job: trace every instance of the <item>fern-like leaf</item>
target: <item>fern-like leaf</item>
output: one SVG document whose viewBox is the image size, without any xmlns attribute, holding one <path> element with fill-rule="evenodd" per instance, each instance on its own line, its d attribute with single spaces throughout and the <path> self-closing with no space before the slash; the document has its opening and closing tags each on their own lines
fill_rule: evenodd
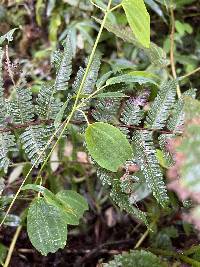
<svg viewBox="0 0 200 267">
<path fill-rule="evenodd" d="M 153 254 L 153 253 L 141 250 L 142 251 L 135 251 L 125 252 L 119 255 L 117 255 L 113 258 L 115 259 L 110 261 L 110 262 L 103 265 L 105 267 L 164 267 L 165 265 L 161 262 L 159 258 Z"/>
<path fill-rule="evenodd" d="M 124 210 L 129 213 L 134 215 L 134 216 L 140 220 L 145 223 L 146 226 L 148 226 L 147 217 L 146 219 L 146 214 L 137 208 L 130 202 L 128 194 L 124 193 L 121 187 L 120 179 L 119 177 L 115 177 L 109 172 L 103 169 L 98 168 L 97 175 L 100 180 L 105 187 L 111 187 L 110 194 L 111 199 L 123 210 Z"/>
<path fill-rule="evenodd" d="M 170 81 L 164 82 L 161 86 L 157 96 L 154 101 L 150 109 L 147 114 L 146 123 L 149 128 L 157 129 L 161 129 L 164 127 L 174 103 L 176 94 L 176 83 L 175 79 Z"/>
<path fill-rule="evenodd" d="M 29 126 L 20 136 L 23 147 L 24 150 L 28 157 L 35 166 L 37 166 L 42 162 L 45 155 L 45 153 L 42 153 L 47 143 L 46 136 L 46 128 L 40 125 L 41 126 L 36 125 L 38 126 Z M 39 160 L 37 159 L 40 158 Z"/>
<path fill-rule="evenodd" d="M 184 115 L 183 108 L 184 104 L 182 99 L 181 99 L 177 101 L 177 102 L 174 106 L 174 108 L 172 112 L 172 116 L 170 118 L 167 123 L 167 128 L 175 133 L 180 133 L 182 132 L 182 128 L 184 123 Z"/>
<path fill-rule="evenodd" d="M 15 137 L 9 132 L 3 132 L 5 133 L 0 133 L 0 169 L 3 169 L 6 174 L 8 167 L 10 163 L 10 160 L 8 156 L 9 152 L 16 151 L 15 142 Z"/>
<path fill-rule="evenodd" d="M 33 115 L 34 107 L 32 103 L 32 95 L 30 90 L 24 86 L 21 86 L 16 89 L 16 93 L 15 97 L 10 103 L 10 113 L 12 117 L 13 123 L 22 124 L 29 122 L 33 119 L 34 113 Z"/>
<path fill-rule="evenodd" d="M 169 146 L 170 140 L 171 140 L 176 136 L 173 134 L 163 134 L 159 136 L 158 141 L 159 139 L 159 144 L 162 151 L 167 164 L 167 166 L 171 167 L 172 166 L 173 166 L 175 162 L 174 161 L 173 157 L 169 150 Z"/>
<path fill-rule="evenodd" d="M 53 94 L 54 86 L 53 86 L 50 84 L 44 84 L 41 88 L 39 92 L 38 96 L 36 100 L 36 107 L 35 105 L 37 115 L 42 119 L 55 119 L 62 105 L 62 103 L 58 100 L 54 98 Z"/>
<path fill-rule="evenodd" d="M 93 116 L 95 120 L 99 121 L 108 122 L 112 122 L 114 121 L 118 111 L 120 104 L 119 100 L 107 98 L 102 100 L 96 101 L 95 109 L 92 113 L 92 117 Z"/>
<path fill-rule="evenodd" d="M 134 103 L 131 99 L 126 102 L 125 106 L 121 115 L 121 121 L 127 125 L 139 125 L 141 121 L 142 120 L 144 115 L 144 111 L 140 109 L 140 107 L 138 105 L 134 104 Z"/>
<path fill-rule="evenodd" d="M 69 34 L 63 44 L 64 44 L 64 50 L 62 54 L 62 56 L 60 53 L 56 53 L 56 57 L 54 59 L 56 63 L 57 70 L 56 73 L 56 77 L 55 81 L 54 88 L 56 91 L 63 90 L 67 90 L 68 88 L 68 82 L 70 78 L 72 71 L 72 55 L 73 57 L 72 50 L 72 46 L 70 36 L 70 34 Z"/>
<path fill-rule="evenodd" d="M 184 122 L 185 115 L 184 112 L 184 102 L 183 98 L 179 98 L 181 99 L 177 100 L 176 104 L 175 104 L 172 112 L 172 116 L 170 118 L 167 123 L 167 128 L 175 133 L 181 133 L 182 131 L 183 126 Z M 196 90 L 192 89 L 185 91 L 183 95 L 184 96 L 189 96 L 193 98 L 195 98 L 196 94 Z"/>
<path fill-rule="evenodd" d="M 147 226 L 148 226 L 147 217 L 146 219 L 146 214 L 142 211 L 134 206 L 130 201 L 129 197 L 126 193 L 122 192 L 119 180 L 115 180 L 114 179 L 112 188 L 110 192 L 110 196 L 111 198 L 120 208 L 128 213 L 132 214 L 141 221 Z"/>
<path fill-rule="evenodd" d="M 95 55 L 89 70 L 83 86 L 82 93 L 85 94 L 89 94 L 94 91 L 93 90 L 98 77 L 99 70 L 101 62 L 101 60 L 100 62 L 101 57 L 100 53 L 97 52 Z M 82 80 L 86 70 L 85 68 L 80 67 L 74 82 L 72 86 L 74 92 L 77 92 L 80 87 Z M 86 63 L 87 65 L 87 62 Z"/>
<path fill-rule="evenodd" d="M 163 180 L 163 175 L 156 157 L 156 153 L 153 142 L 152 133 L 146 130 L 144 131 L 136 131 L 133 136 L 134 147 L 136 147 L 135 151 L 135 155 L 142 172 L 143 172 L 146 182 L 150 189 L 153 193 L 154 196 L 157 200 L 162 206 L 166 206 L 168 202 L 167 190 L 166 189 L 165 184 Z"/>
<path fill-rule="evenodd" d="M 2 48 L 0 46 L 0 127 L 2 124 L 3 126 L 5 122 L 6 110 L 6 103 L 4 97 L 3 79 L 2 68 L 3 55 L 4 55 Z"/>
</svg>

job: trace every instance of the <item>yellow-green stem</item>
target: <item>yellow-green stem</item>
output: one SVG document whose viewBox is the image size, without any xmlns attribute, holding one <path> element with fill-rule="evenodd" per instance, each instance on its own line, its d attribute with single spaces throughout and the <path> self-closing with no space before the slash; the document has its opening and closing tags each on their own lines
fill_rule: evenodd
<svg viewBox="0 0 200 267">
<path fill-rule="evenodd" d="M 15 233 L 10 246 L 9 249 L 6 259 L 5 263 L 4 263 L 3 267 L 8 267 L 13 253 L 13 251 L 15 247 L 16 242 L 22 229 L 22 225 L 18 226 Z"/>
</svg>

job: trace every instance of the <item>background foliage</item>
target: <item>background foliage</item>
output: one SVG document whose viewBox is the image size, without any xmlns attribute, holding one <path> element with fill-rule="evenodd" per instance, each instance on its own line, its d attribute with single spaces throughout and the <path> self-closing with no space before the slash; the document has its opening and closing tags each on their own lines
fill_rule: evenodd
<svg viewBox="0 0 200 267">
<path fill-rule="evenodd" d="M 5 266 L 98 266 L 184 266 L 200 266 L 199 227 L 199 84 L 198 73 L 200 44 L 199 19 L 200 1 L 190 0 L 134 0 L 112 1 L 113 12 L 108 13 L 106 22 L 103 15 L 109 1 L 97 0 L 92 2 L 85 0 L 41 0 L 21 1 L 1 1 L 0 8 L 0 187 L 1 224 L 0 263 Z M 95 54 L 92 49 L 101 26 L 105 22 Z M 17 191 L 22 183 L 22 191 Z M 67 122 L 67 127 L 63 126 Z"/>
</svg>

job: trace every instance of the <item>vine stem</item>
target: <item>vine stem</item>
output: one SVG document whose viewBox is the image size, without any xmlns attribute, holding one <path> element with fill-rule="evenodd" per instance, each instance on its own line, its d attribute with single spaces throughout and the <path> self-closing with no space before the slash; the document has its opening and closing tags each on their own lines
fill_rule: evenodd
<svg viewBox="0 0 200 267">
<path fill-rule="evenodd" d="M 78 109 L 76 110 L 83 114 L 84 117 L 86 121 L 88 126 L 90 125 L 90 123 L 85 113 L 86 112 L 84 112 L 80 109 Z"/>
<path fill-rule="evenodd" d="M 57 128 L 48 141 L 46 146 L 44 148 L 39 155 L 37 159 L 30 169 L 19 188 L 16 193 L 3 218 L 0 224 L 0 228 L 2 226 L 6 219 L 18 196 L 21 191 L 21 190 L 30 174 L 41 158 L 46 150 L 52 142 L 57 133 L 62 129 L 62 130 L 57 140 L 53 146 L 51 150 L 47 156 L 40 169 L 37 177 L 40 176 L 40 175 L 42 171 L 49 159 L 52 153 L 56 147 L 60 139 L 68 126 L 70 121 L 74 114 L 77 109 L 79 98 L 81 94 L 83 88 L 93 60 L 102 32 L 104 28 L 105 23 L 107 19 L 112 1 L 113 0 L 109 0 L 102 23 L 95 42 L 91 53 L 85 73 L 82 80 L 78 91 L 76 97 L 72 110 L 67 119 L 62 123 L 60 127 Z"/>
<path fill-rule="evenodd" d="M 170 59 L 172 74 L 174 79 L 177 79 L 176 68 L 175 68 L 174 51 L 174 43 L 175 27 L 175 20 L 174 13 L 173 0 L 171 0 L 170 13 L 171 22 L 171 26 L 170 43 Z M 177 92 L 178 98 L 181 98 L 181 92 L 180 87 L 181 86 L 177 85 Z"/>
</svg>

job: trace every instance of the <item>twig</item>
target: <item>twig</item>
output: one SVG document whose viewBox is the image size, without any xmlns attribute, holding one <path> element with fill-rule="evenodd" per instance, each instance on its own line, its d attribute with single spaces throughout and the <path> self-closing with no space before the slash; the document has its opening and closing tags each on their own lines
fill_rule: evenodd
<svg viewBox="0 0 200 267">
<path fill-rule="evenodd" d="M 71 112 L 67 118 L 64 122 L 64 126 L 60 134 L 59 135 L 57 140 L 53 146 L 51 150 L 45 159 L 39 171 L 38 176 L 40 175 L 43 169 L 47 163 L 50 157 L 57 145 L 60 139 L 64 133 L 68 126 L 76 110 L 80 108 L 79 104 L 80 97 L 84 87 L 85 82 L 94 58 L 98 44 L 104 28 L 109 12 L 111 6 L 112 0 L 109 0 L 104 16 L 104 18 L 101 24 L 96 40 L 92 49 L 86 69 L 79 88 L 77 93 L 75 101 Z"/>
<path fill-rule="evenodd" d="M 172 74 L 175 80 L 176 78 L 177 80 L 176 68 L 175 68 L 174 51 L 174 43 L 175 27 L 175 20 L 174 13 L 173 0 L 171 0 L 172 2 L 170 8 L 171 27 L 170 42 L 170 59 Z M 177 94 L 180 99 L 181 96 L 181 92 L 180 87 L 181 86 L 177 85 Z"/>
<path fill-rule="evenodd" d="M 199 67 L 194 70 L 180 77 L 179 76 L 179 80 L 185 79 L 186 78 L 194 74 L 199 71 L 200 71 L 200 67 Z"/>
<path fill-rule="evenodd" d="M 35 121 L 34 121 L 22 124 L 18 124 L 14 125 L 14 124 L 8 127 L 2 128 L 0 128 L 0 132 L 8 132 L 13 131 L 19 129 L 27 128 L 29 126 L 39 125 L 43 124 L 48 125 L 52 123 L 54 121 L 50 120 L 37 120 Z M 146 128 L 137 126 L 131 125 L 118 124 L 117 126 L 123 127 L 125 128 L 139 130 L 144 131 L 144 130 L 148 131 L 157 132 L 164 134 L 173 134 L 174 132 L 166 130 L 162 130 L 150 128 Z M 77 125 L 81 125 L 82 124 L 86 122 L 78 121 L 71 121 L 71 124 Z M 80 110 L 79 110 L 77 110 L 81 112 L 82 113 L 84 112 Z M 89 121 L 87 120 L 88 125 L 89 123 Z M 86 119 L 86 118 L 84 115 L 85 119 Z M 83 114 L 85 115 L 85 113 Z"/>
<path fill-rule="evenodd" d="M 110 11 L 110 13 L 119 8 L 123 5 L 121 3 L 116 6 L 110 9 L 109 13 Z"/>
<path fill-rule="evenodd" d="M 57 163 L 72 164 L 79 164 L 88 165 L 92 165 L 92 163 L 88 162 L 81 162 L 73 160 L 74 161 L 68 161 L 64 160 L 66 161 L 62 160 L 64 161 L 59 160 L 55 161 L 57 160 L 53 161 L 55 160 L 51 161 L 48 162 L 52 163 Z M 29 161 L 25 161 L 23 162 L 13 163 L 9 165 L 9 167 L 13 167 L 21 165 L 31 164 L 31 162 Z"/>
<path fill-rule="evenodd" d="M 90 124 L 90 123 L 85 113 L 85 112 L 80 109 L 77 109 L 77 111 L 78 111 L 84 116 L 85 120 L 86 121 L 89 126 Z"/>
</svg>

